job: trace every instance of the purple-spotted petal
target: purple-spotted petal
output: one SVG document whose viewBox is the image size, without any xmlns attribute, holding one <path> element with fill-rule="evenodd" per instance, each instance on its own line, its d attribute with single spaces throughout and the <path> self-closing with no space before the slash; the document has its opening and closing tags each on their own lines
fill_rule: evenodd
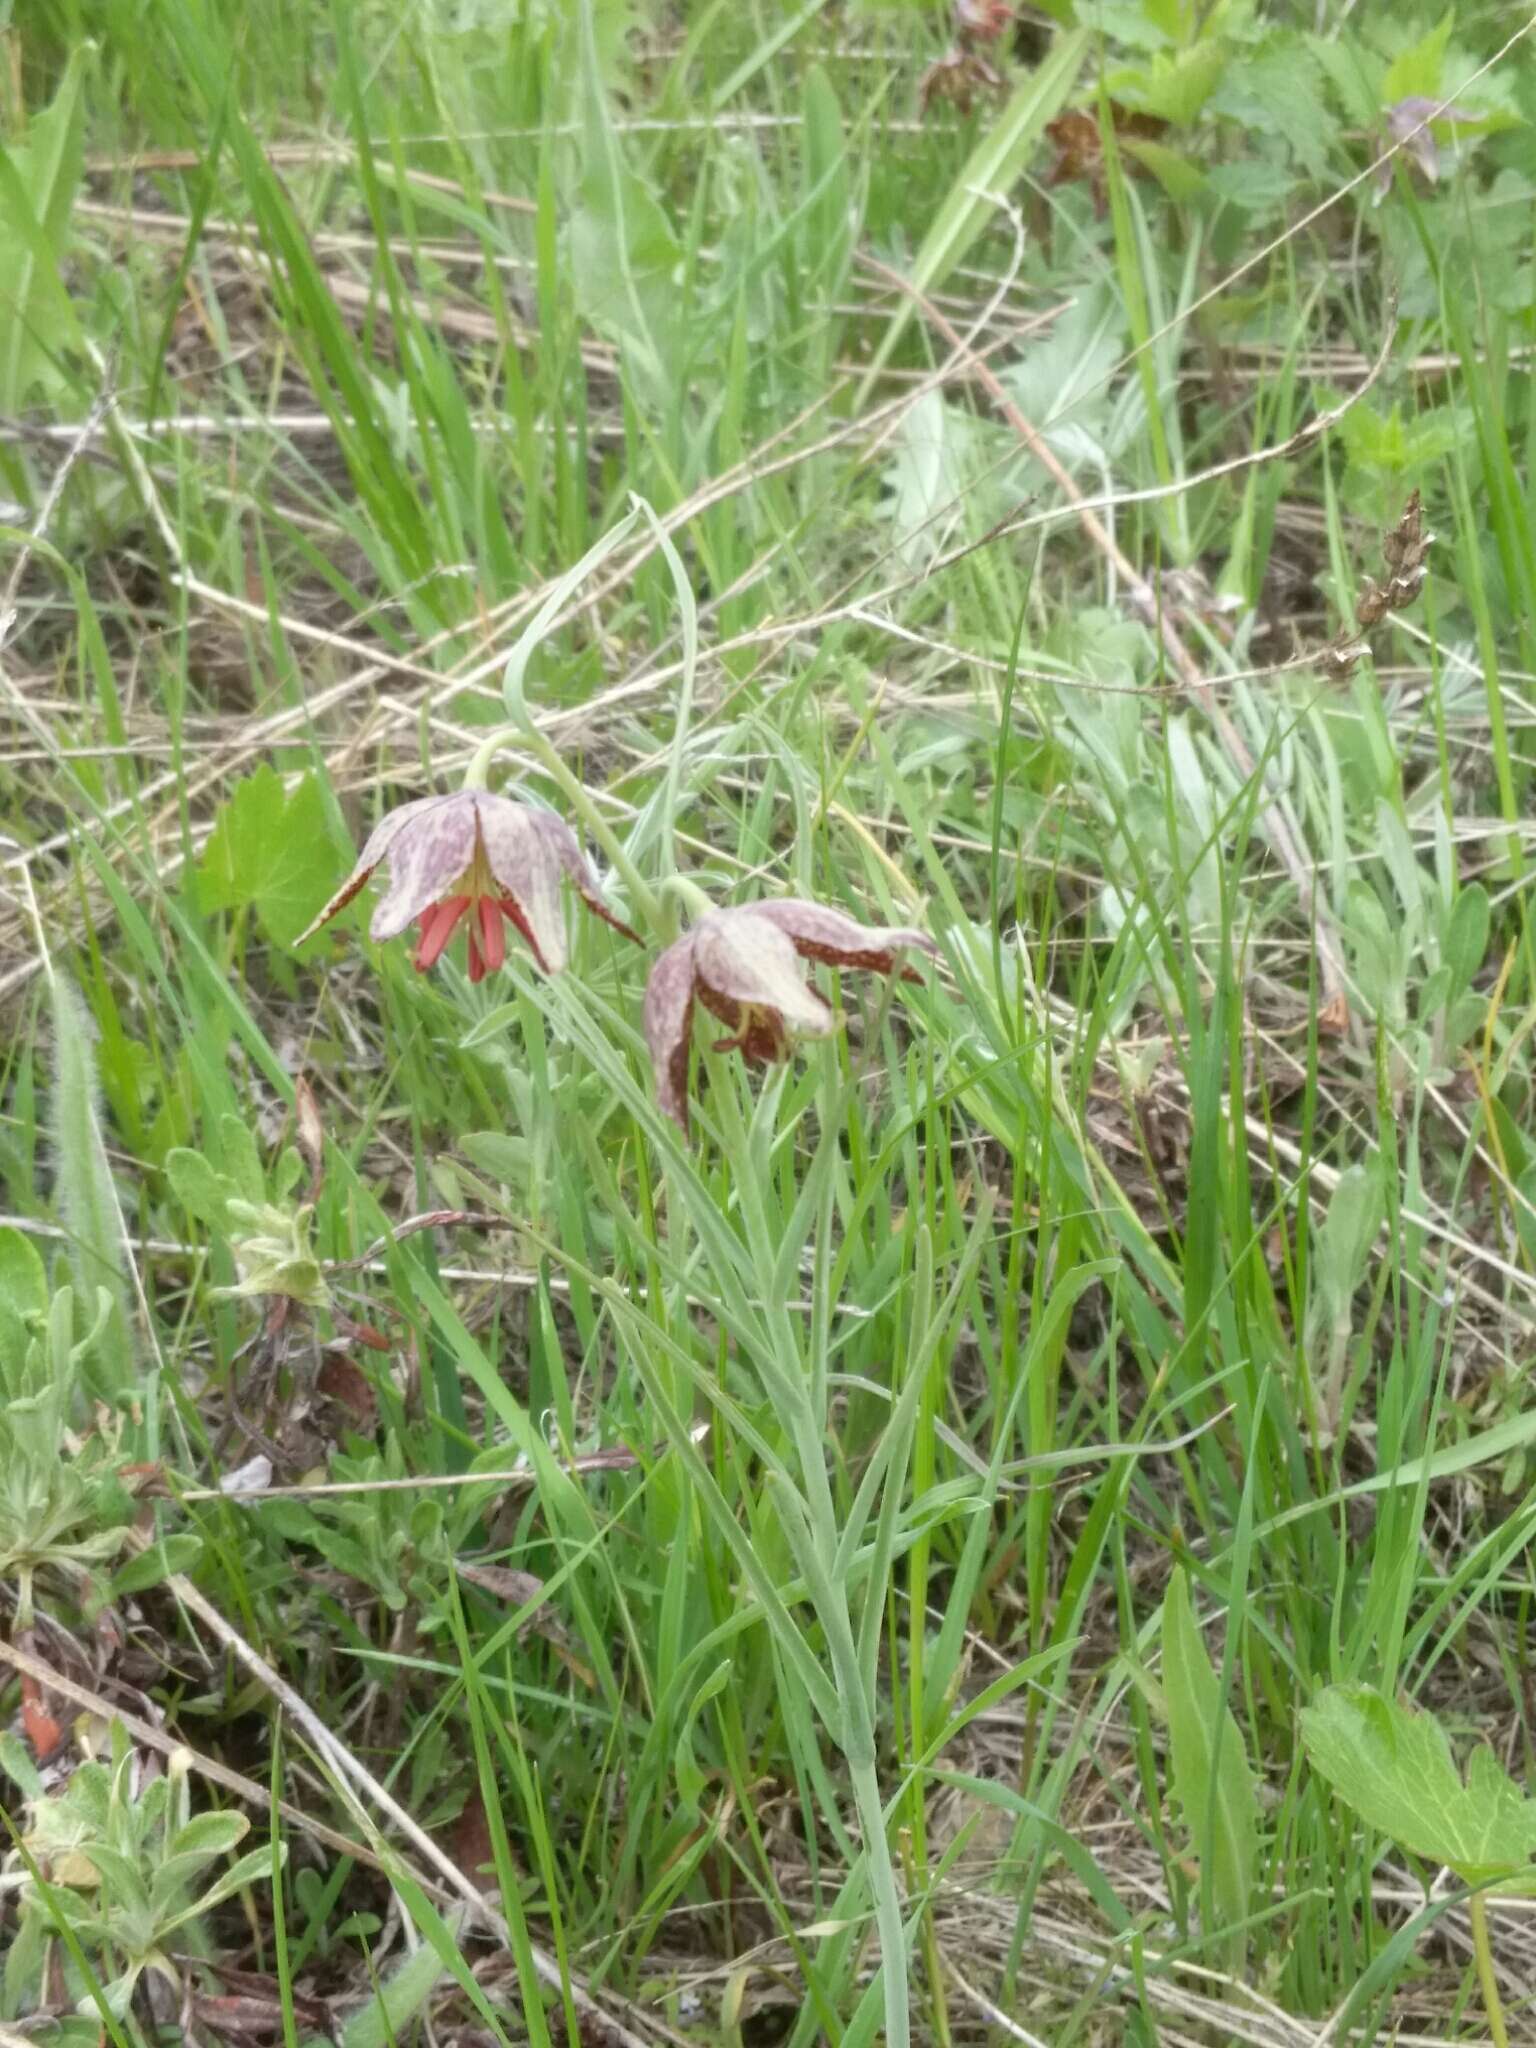
<svg viewBox="0 0 1536 2048">
<path fill-rule="evenodd" d="M 694 933 L 689 933 L 669 946 L 656 960 L 647 982 L 643 1012 L 643 1028 L 655 1072 L 657 1096 L 661 1107 L 686 1133 L 688 1126 L 687 1078 L 695 987 Z"/>
<path fill-rule="evenodd" d="M 375 908 L 369 931 L 376 942 L 398 936 L 431 905 L 447 895 L 469 866 L 475 850 L 476 812 L 470 793 L 462 792 L 405 806 L 396 816 L 402 821 L 385 841 L 383 856 L 388 862 L 389 888 Z M 373 840 L 378 840 L 385 830 L 382 825 Z M 373 849 L 372 839 L 364 856 Z"/>
<path fill-rule="evenodd" d="M 752 917 L 765 919 L 789 937 L 798 954 L 836 966 L 891 972 L 897 951 L 914 948 L 937 958 L 938 949 L 933 940 L 917 929 L 865 926 L 838 910 L 800 899 L 779 899 L 748 906 Z"/>
<path fill-rule="evenodd" d="M 588 907 L 612 926 L 638 944 L 642 943 L 638 933 L 619 919 L 602 898 L 596 875 L 574 832 L 563 820 L 548 812 L 532 811 L 530 813 L 561 869 Z"/>
<path fill-rule="evenodd" d="M 1426 96 L 1412 96 L 1394 104 L 1387 112 L 1387 125 L 1393 141 L 1404 146 L 1431 183 L 1438 182 L 1439 166 L 1438 146 L 1429 123 L 1439 103 Z"/>
<path fill-rule="evenodd" d="M 463 792 L 449 792 L 412 800 L 389 811 L 377 824 L 365 844 L 358 860 L 359 868 L 374 869 L 381 863 L 393 843 L 406 828 L 436 811 L 462 804 L 464 800 Z"/>
<path fill-rule="evenodd" d="M 758 906 L 747 906 L 733 910 L 713 911 L 701 919 L 694 932 L 694 964 L 698 981 L 715 993 L 743 1005 L 766 1008 L 778 1013 L 790 1031 L 803 1036 L 826 1037 L 836 1029 L 835 1012 L 805 981 L 792 938 L 773 921 L 757 914 Z"/>
<path fill-rule="evenodd" d="M 434 809 L 455 802 L 455 797 L 439 795 L 412 801 L 387 813 L 368 838 L 352 872 L 294 944 L 302 945 L 335 916 L 360 892 L 401 832 L 415 819 Z"/>
<path fill-rule="evenodd" d="M 476 798 L 482 846 L 492 874 L 519 910 L 527 935 L 543 969 L 552 976 L 564 970 L 568 956 L 560 886 L 561 862 L 543 820 L 564 831 L 559 820 L 503 797 L 477 792 Z"/>
</svg>

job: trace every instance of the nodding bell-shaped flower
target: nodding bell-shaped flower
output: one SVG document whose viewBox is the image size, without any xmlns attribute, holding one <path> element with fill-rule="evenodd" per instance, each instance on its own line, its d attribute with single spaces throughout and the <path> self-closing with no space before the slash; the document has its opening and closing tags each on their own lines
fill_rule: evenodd
<svg viewBox="0 0 1536 2048">
<path fill-rule="evenodd" d="M 375 941 L 386 941 L 417 924 L 416 969 L 426 971 L 437 962 L 461 920 L 468 919 L 468 972 L 473 983 L 502 966 L 506 953 L 505 919 L 523 937 L 543 973 L 558 974 L 568 962 L 560 881 L 567 878 L 590 909 L 638 944 L 638 935 L 614 915 L 602 901 L 594 873 L 571 829 L 555 815 L 476 788 L 408 802 L 385 817 L 370 836 L 351 875 L 296 943 L 303 944 L 356 896 L 381 864 L 387 862 L 390 885 L 374 910 L 369 932 Z"/>
<path fill-rule="evenodd" d="M 686 1132 L 688 1126 L 687 1077 L 694 1007 L 697 1002 L 728 1027 L 729 1035 L 715 1043 L 715 1051 L 739 1050 L 749 1063 L 765 1065 L 788 1058 L 795 1037 L 829 1037 L 841 1021 L 829 1004 L 807 982 L 798 962 L 804 958 L 840 967 L 891 973 L 903 949 L 938 955 L 934 942 L 917 929 L 867 927 L 841 912 L 809 901 L 786 899 L 712 911 L 658 957 L 649 977 L 644 1004 L 644 1030 L 654 1067 L 659 1105 Z"/>
</svg>

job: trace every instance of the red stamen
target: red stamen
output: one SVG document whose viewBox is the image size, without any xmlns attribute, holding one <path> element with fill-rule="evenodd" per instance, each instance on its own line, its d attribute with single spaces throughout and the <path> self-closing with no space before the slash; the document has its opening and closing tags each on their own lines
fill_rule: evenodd
<svg viewBox="0 0 1536 2048">
<path fill-rule="evenodd" d="M 501 905 L 496 899 L 482 896 L 477 902 L 481 941 L 486 970 L 491 972 L 500 971 L 505 959 L 505 934 Z"/>
<path fill-rule="evenodd" d="M 536 963 L 544 972 L 548 972 L 547 964 L 526 918 L 514 900 L 509 897 L 505 897 L 500 900 L 500 909 L 525 941 L 533 954 Z"/>
<path fill-rule="evenodd" d="M 436 964 L 458 922 L 468 908 L 471 899 L 465 897 L 455 897 L 442 900 L 430 907 L 419 922 L 420 937 L 413 964 L 420 971 L 426 971 Z"/>
</svg>

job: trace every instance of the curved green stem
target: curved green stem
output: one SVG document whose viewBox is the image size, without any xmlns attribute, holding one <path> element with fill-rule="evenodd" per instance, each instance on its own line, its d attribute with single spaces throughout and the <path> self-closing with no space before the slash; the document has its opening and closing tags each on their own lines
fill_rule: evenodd
<svg viewBox="0 0 1536 2048">
<path fill-rule="evenodd" d="M 1487 1917 L 1485 1894 L 1475 1891 L 1468 1902 L 1477 1972 L 1491 2035 L 1496 2048 L 1509 2048 L 1509 2039 L 1495 1973 Z"/>
<path fill-rule="evenodd" d="M 715 908 L 715 904 L 706 891 L 689 875 L 673 873 L 664 877 L 659 886 L 661 895 L 675 895 L 696 920 Z"/>
<path fill-rule="evenodd" d="M 514 732 L 514 728 L 504 727 L 495 730 L 484 740 L 471 758 L 464 775 L 462 786 L 466 789 L 483 789 L 487 787 L 490 764 L 499 748 Z"/>
</svg>

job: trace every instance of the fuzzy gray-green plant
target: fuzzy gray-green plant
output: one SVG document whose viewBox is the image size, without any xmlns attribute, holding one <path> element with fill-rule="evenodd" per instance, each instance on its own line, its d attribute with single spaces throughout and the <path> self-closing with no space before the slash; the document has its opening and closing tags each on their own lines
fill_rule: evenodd
<svg viewBox="0 0 1536 2048">
<path fill-rule="evenodd" d="M 92 1302 L 105 1290 L 111 1305 L 90 1357 L 96 1392 L 110 1398 L 133 1384 L 136 1375 L 129 1301 L 127 1253 L 123 1215 L 110 1168 L 102 1126 L 98 1080 L 89 1018 L 76 988 L 57 973 L 51 978 L 54 1046 L 53 1129 L 56 1203 L 68 1236 L 69 1254 L 81 1301 Z"/>
</svg>

